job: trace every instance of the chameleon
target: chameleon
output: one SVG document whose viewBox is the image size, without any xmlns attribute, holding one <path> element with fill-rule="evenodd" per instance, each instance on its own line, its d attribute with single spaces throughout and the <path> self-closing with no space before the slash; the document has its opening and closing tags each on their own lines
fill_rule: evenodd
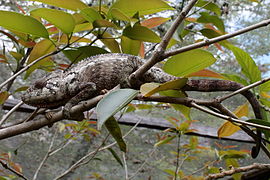
<svg viewBox="0 0 270 180">
<path fill-rule="evenodd" d="M 132 87 L 129 82 L 129 76 L 139 68 L 145 61 L 138 56 L 116 53 L 110 53 L 108 54 L 102 54 L 86 58 L 78 63 L 63 71 L 60 70 L 54 71 L 45 77 L 34 82 L 21 97 L 23 102 L 29 105 L 41 108 L 48 108 L 53 109 L 62 106 L 73 106 L 84 100 L 92 98 L 102 93 L 102 90 L 109 90 L 120 84 L 120 88 L 139 88 L 137 87 Z M 224 80 L 219 80 L 202 79 L 198 80 L 188 80 L 186 85 L 183 88 L 184 91 L 201 91 L 205 92 L 220 91 L 234 91 L 243 87 L 243 85 L 232 81 Z M 150 82 L 163 83 L 180 78 L 166 73 L 161 69 L 156 67 L 151 67 L 138 81 L 138 86 L 144 83 Z M 241 93 L 249 100 L 250 104 L 254 106 L 254 110 L 258 102 L 255 96 L 249 90 Z M 255 110 L 255 115 L 259 116 L 259 112 Z"/>
<path fill-rule="evenodd" d="M 163 83 L 180 78 L 168 74 L 158 67 L 151 67 L 138 81 L 138 87 L 133 87 L 129 82 L 129 76 L 144 64 L 145 60 L 137 56 L 117 53 L 110 53 L 106 54 L 102 54 L 86 58 L 78 63 L 63 71 L 60 70 L 54 71 L 45 77 L 35 81 L 33 85 L 28 88 L 21 98 L 23 102 L 29 105 L 41 108 L 48 108 L 52 109 L 57 107 L 64 106 L 63 112 L 65 117 L 69 117 L 69 110 L 75 105 L 84 100 L 90 99 L 102 93 L 103 90 L 109 90 L 118 85 L 122 88 L 138 88 L 141 84 L 149 82 Z M 221 80 L 201 79 L 199 80 L 188 80 L 186 84 L 182 89 L 184 91 L 202 91 L 206 92 L 219 91 L 234 91 L 244 87 L 239 83 L 227 80 Z M 247 98 L 253 108 L 256 118 L 261 119 L 261 116 L 257 99 L 251 91 L 245 91 L 240 93 Z"/>
</svg>

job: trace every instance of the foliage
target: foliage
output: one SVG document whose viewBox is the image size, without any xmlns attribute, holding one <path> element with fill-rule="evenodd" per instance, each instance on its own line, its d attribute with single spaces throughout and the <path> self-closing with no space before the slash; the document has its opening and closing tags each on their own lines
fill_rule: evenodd
<svg viewBox="0 0 270 180">
<path fill-rule="evenodd" d="M 100 3 L 90 7 L 79 0 L 64 1 L 60 0 L 35 0 L 42 3 L 45 7 L 39 8 L 38 5 L 30 8 L 18 6 L 19 12 L 0 10 L 0 26 L 4 29 L 0 31 L 12 44 L 8 49 L 3 48 L 3 53 L 0 54 L 0 63 L 9 67 L 15 63 L 15 73 L 19 71 L 25 66 L 29 65 L 23 79 L 29 78 L 38 68 L 47 71 L 53 71 L 57 69 L 64 69 L 86 57 L 104 53 L 125 53 L 143 57 L 150 44 L 162 42 L 161 32 L 157 31 L 159 26 L 170 26 L 171 18 L 165 17 L 166 12 L 175 14 L 176 10 L 168 3 L 162 0 L 138 0 L 134 1 L 118 0 L 108 5 Z M 187 97 L 186 93 L 179 91 L 185 85 L 188 77 L 201 77 L 230 80 L 245 85 L 260 81 L 262 77 L 261 72 L 252 57 L 244 50 L 234 45 L 227 39 L 214 44 L 213 48 L 216 53 L 209 52 L 210 47 L 206 46 L 198 49 L 194 49 L 172 56 L 162 65 L 167 73 L 184 78 L 164 84 L 144 84 L 140 91 L 143 96 L 147 97 L 157 93 L 169 97 Z M 169 45 L 171 49 L 177 48 L 180 44 L 185 42 L 191 36 L 196 37 L 193 43 L 206 41 L 226 34 L 227 30 L 218 4 L 211 1 L 199 0 L 195 7 L 196 11 L 185 19 L 174 35 Z M 103 123 L 124 153 L 128 150 L 117 121 L 112 116 L 127 106 L 126 112 L 130 112 L 139 109 L 147 108 L 151 109 L 153 105 L 145 106 L 139 104 L 126 106 L 138 95 L 138 91 L 130 89 L 111 90 L 97 105 L 97 129 L 101 130 Z M 179 104 L 169 104 L 184 115 L 184 121 L 172 118 L 167 119 L 174 127 L 175 131 L 169 130 L 171 134 L 160 137 L 155 147 L 166 145 L 176 139 L 180 140 L 182 134 L 196 131 L 188 129 L 192 121 L 190 114 L 190 108 Z M 222 74 L 208 69 L 218 60 L 218 55 L 225 53 L 230 57 L 234 57 L 242 71 L 238 74 Z M 178 162 L 182 158 L 182 164 L 187 161 L 197 161 L 195 155 L 209 149 L 200 146 L 197 139 L 193 137 L 188 145 L 178 145 L 178 149 L 183 149 L 182 155 L 179 151 L 173 153 Z M 86 139 L 90 139 L 88 132 L 96 134 L 100 132 L 90 127 L 86 120 L 75 124 L 63 124 L 61 130 L 68 129 L 72 132 L 65 135 L 66 140 L 76 140 L 76 134 L 81 134 Z M 232 165 L 239 167 L 237 159 L 245 157 L 247 152 L 232 150 L 226 147 L 219 147 L 219 149 L 212 149 L 218 158 L 214 162 L 224 160 L 227 166 Z M 269 119 L 265 116 L 263 122 L 250 117 L 248 105 L 244 104 L 236 109 L 234 113 L 239 118 L 245 116 L 254 124 L 261 124 L 269 127 Z M 269 98 L 270 82 L 268 82 L 252 90 L 260 96 L 261 103 L 266 107 L 270 108 Z M 239 125 L 228 121 L 221 126 L 218 131 L 218 137 L 230 136 L 240 129 Z M 179 169 L 182 166 L 178 164 L 175 170 L 169 169 L 164 170 L 171 177 L 183 177 L 194 178 L 194 176 L 189 176 Z M 71 62 L 59 62 L 50 55 L 62 52 Z M 20 91 L 9 92 L 3 90 L 0 95 L 1 105 L 9 96 Z M 116 152 L 111 149 L 110 151 L 120 165 L 124 166 Z M 205 173 L 217 172 L 215 167 L 209 167 Z M 15 169 L 20 169 L 18 164 L 10 164 Z M 267 138 L 270 134 L 264 131 Z M 22 90 L 26 88 L 22 87 L 18 88 Z M 211 162 L 206 162 L 207 168 L 209 163 Z M 49 8 L 55 6 L 56 9 Z M 96 174 L 96 178 L 100 177 Z"/>
</svg>

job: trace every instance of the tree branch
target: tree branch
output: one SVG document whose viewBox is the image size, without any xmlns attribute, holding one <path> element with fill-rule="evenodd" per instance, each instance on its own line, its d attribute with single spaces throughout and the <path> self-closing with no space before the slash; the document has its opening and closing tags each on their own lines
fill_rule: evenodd
<svg viewBox="0 0 270 180">
<path fill-rule="evenodd" d="M 171 56 L 179 54 L 183 52 L 184 52 L 198 48 L 210 45 L 220 41 L 225 40 L 250 31 L 257 29 L 261 27 L 268 26 L 270 23 L 270 18 L 259 23 L 249 26 L 245 28 L 232 33 L 220 36 L 204 41 L 193 44 L 177 49 L 166 52 L 165 51 L 161 58 L 159 59 L 161 60 L 165 59 Z"/>
<path fill-rule="evenodd" d="M 7 80 L 0 84 L 0 90 L 7 84 L 11 81 L 12 81 L 18 76 L 27 70 L 32 66 L 41 60 L 45 58 L 56 54 L 60 52 L 65 48 L 67 47 L 64 47 L 64 48 L 57 50 L 42 56 L 32 62 L 23 68 L 21 69 L 16 73 L 9 78 Z"/>
<path fill-rule="evenodd" d="M 257 87 L 257 86 L 262 84 L 268 81 L 270 81 L 270 77 L 266 78 L 265 78 L 261 80 L 251 84 L 235 91 L 229 94 L 219 98 L 216 99 L 220 102 L 221 102 L 235 95 L 239 94 L 252 88 Z"/>
<path fill-rule="evenodd" d="M 140 77 L 158 62 L 160 61 L 160 58 L 164 52 L 171 38 L 177 29 L 178 27 L 183 21 L 188 13 L 198 0 L 191 0 L 187 6 L 186 6 L 173 23 L 172 25 L 162 39 L 162 40 L 158 45 L 156 49 L 153 53 L 150 59 L 142 66 L 132 74 L 129 77 L 131 84 L 135 84 L 137 79 Z"/>
<path fill-rule="evenodd" d="M 4 139 L 10 137 L 28 132 L 39 129 L 45 126 L 51 125 L 56 122 L 62 120 L 63 120 L 64 117 L 61 110 L 57 112 L 51 115 L 51 116 L 49 119 L 45 118 L 37 119 L 33 121 L 29 121 L 21 124 L 16 125 L 2 129 L 0 129 L 0 139 Z M 86 101 L 83 103 L 73 107 L 71 110 L 71 114 L 76 114 L 77 112 L 81 112 L 85 111 L 94 107 L 103 96 L 101 95 Z"/>
<path fill-rule="evenodd" d="M 208 175 L 205 179 L 206 180 L 211 180 L 225 177 L 226 176 L 230 176 L 237 173 L 250 171 L 255 169 L 259 169 L 261 170 L 268 169 L 269 171 L 270 167 L 270 164 L 259 164 L 255 163 L 255 164 L 243 167 L 235 168 L 231 168 L 230 170 L 224 171 L 220 173 Z"/>
</svg>

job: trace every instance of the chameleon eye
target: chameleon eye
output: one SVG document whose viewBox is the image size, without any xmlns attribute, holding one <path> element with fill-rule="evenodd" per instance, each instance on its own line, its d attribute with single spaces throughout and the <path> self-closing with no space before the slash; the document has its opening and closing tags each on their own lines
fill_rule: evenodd
<svg viewBox="0 0 270 180">
<path fill-rule="evenodd" d="M 47 82 L 45 80 L 41 79 L 42 80 L 37 80 L 34 85 L 35 88 L 40 89 L 41 89 L 46 86 Z"/>
</svg>

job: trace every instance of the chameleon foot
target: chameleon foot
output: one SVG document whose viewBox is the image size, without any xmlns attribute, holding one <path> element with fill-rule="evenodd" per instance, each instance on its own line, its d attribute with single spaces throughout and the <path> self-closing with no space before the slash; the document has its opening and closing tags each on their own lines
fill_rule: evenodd
<svg viewBox="0 0 270 180">
<path fill-rule="evenodd" d="M 71 120 L 82 121 L 84 119 L 84 115 L 83 112 L 79 112 L 71 114 L 70 112 L 71 112 L 72 105 L 68 103 L 64 106 L 62 113 L 63 111 L 63 115 L 65 119 Z"/>
</svg>

